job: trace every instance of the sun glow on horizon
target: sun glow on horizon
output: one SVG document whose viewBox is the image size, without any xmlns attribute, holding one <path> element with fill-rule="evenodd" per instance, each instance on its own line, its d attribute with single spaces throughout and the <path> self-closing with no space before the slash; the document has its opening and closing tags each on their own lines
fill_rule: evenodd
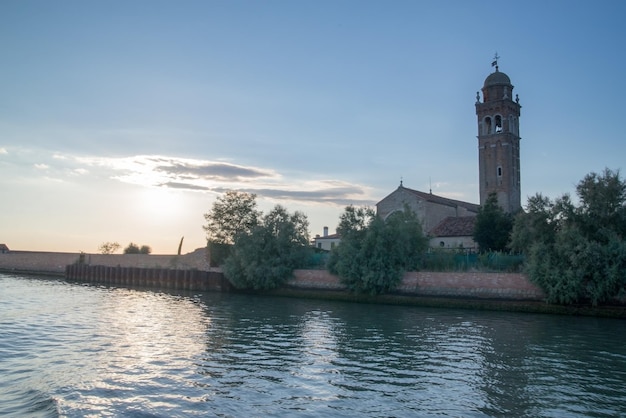
<svg viewBox="0 0 626 418">
<path fill-rule="evenodd" d="M 138 207 L 140 207 L 142 213 L 146 215 L 149 219 L 157 221 L 173 221 L 177 219 L 182 215 L 184 206 L 184 197 L 181 192 L 164 187 L 143 187 L 137 198 L 139 201 Z"/>
</svg>

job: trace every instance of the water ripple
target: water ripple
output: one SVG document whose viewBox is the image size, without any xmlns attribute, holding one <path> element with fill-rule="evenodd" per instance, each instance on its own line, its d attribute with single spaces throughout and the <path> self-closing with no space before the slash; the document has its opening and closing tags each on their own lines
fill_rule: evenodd
<svg viewBox="0 0 626 418">
<path fill-rule="evenodd" d="M 277 415 L 302 416 L 447 416 L 494 417 L 507 416 L 602 417 L 626 415 L 626 342 L 621 321 L 483 312 L 438 310 L 232 295 L 178 295 L 100 287 L 78 286 L 59 281 L 0 275 L 0 416 L 56 417 L 109 416 L 162 417 L 177 416 L 214 416 L 227 417 Z"/>
</svg>

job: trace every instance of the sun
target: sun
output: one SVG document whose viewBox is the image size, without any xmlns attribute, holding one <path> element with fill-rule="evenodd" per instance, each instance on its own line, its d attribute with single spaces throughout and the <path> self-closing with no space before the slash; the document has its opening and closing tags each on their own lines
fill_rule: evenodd
<svg viewBox="0 0 626 418">
<path fill-rule="evenodd" d="M 180 192 L 163 187 L 149 187 L 143 189 L 139 195 L 140 205 L 143 214 L 151 219 L 160 221 L 176 219 L 182 212 L 183 206 L 183 198 Z"/>
</svg>

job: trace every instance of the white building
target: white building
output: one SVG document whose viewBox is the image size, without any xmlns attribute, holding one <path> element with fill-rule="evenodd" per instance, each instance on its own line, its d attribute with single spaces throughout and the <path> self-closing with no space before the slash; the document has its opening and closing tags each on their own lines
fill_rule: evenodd
<svg viewBox="0 0 626 418">
<path fill-rule="evenodd" d="M 328 227 L 324 227 L 323 232 L 323 236 L 318 235 L 317 234 L 313 240 L 313 244 L 315 248 L 327 251 L 331 251 L 334 247 L 338 245 L 341 240 L 340 235 L 336 233 L 329 235 L 328 232 Z"/>
</svg>

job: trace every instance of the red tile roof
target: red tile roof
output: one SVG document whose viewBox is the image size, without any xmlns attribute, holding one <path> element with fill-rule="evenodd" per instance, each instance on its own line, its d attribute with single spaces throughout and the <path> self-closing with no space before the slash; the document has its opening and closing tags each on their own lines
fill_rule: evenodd
<svg viewBox="0 0 626 418">
<path fill-rule="evenodd" d="M 474 216 L 466 216 L 464 217 L 447 217 L 436 226 L 429 232 L 429 236 L 440 237 L 465 236 L 472 236 L 473 234 L 476 217 Z"/>
</svg>

